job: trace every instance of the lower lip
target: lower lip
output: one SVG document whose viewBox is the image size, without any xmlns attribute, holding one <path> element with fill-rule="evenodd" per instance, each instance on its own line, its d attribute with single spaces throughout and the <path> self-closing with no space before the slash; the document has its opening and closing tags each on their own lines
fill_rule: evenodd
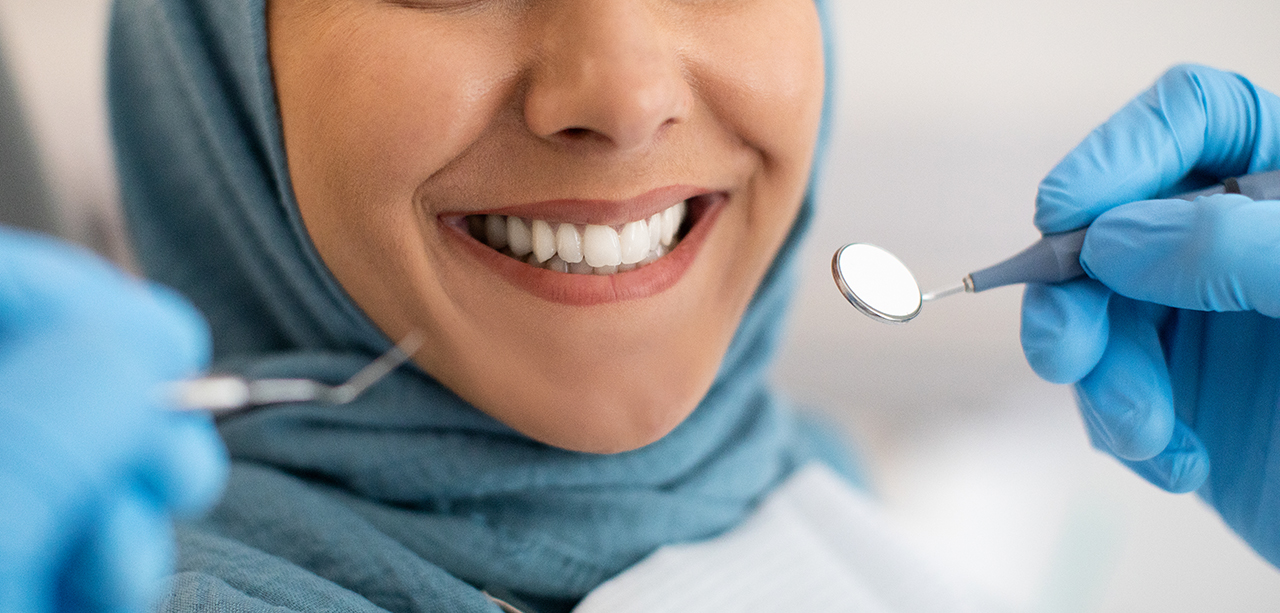
<svg viewBox="0 0 1280 613">
<path fill-rule="evenodd" d="M 519 288 L 547 301 L 574 306 L 589 306 L 644 298 L 663 292 L 677 283 L 691 266 L 725 202 L 725 197 L 719 193 L 700 197 L 706 199 L 702 205 L 702 211 L 688 233 L 671 252 L 650 264 L 634 270 L 610 275 L 593 275 L 561 273 L 535 267 L 500 253 L 477 240 L 457 225 L 440 220 L 445 235 L 482 263 Z"/>
</svg>

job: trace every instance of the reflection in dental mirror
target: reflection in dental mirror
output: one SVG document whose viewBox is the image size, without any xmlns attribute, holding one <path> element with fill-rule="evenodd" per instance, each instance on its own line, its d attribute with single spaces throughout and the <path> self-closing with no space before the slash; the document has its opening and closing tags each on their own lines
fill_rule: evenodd
<svg viewBox="0 0 1280 613">
<path fill-rule="evenodd" d="M 835 253 L 832 264 L 833 275 L 840 290 L 850 303 L 867 315 L 882 321 L 894 323 L 903 323 L 912 319 L 919 313 L 922 301 L 920 289 L 914 277 L 903 263 L 884 249 L 866 243 L 856 243 L 845 246 Z"/>
</svg>

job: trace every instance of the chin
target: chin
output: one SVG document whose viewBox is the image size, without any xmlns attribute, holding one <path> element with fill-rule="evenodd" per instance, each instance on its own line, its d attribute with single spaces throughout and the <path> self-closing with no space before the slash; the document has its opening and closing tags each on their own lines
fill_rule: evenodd
<svg viewBox="0 0 1280 613">
<path fill-rule="evenodd" d="M 674 430 L 693 412 L 709 388 L 711 381 L 693 380 L 659 386 L 648 385 L 656 376 L 622 386 L 587 386 L 588 378 L 581 379 L 578 385 L 547 388 L 509 400 L 514 402 L 513 406 L 480 400 L 497 410 L 485 411 L 524 435 L 545 444 L 572 451 L 596 454 L 616 454 L 641 448 L 658 441 Z"/>
<path fill-rule="evenodd" d="M 600 420 L 575 420 L 544 433 L 528 434 L 533 438 L 549 445 L 572 451 L 595 454 L 616 454 L 643 448 L 662 439 L 684 421 L 697 405 L 695 400 L 686 406 L 642 407 L 627 407 L 609 412 L 611 419 L 607 423 Z M 580 407 L 580 411 L 591 412 L 594 407 Z"/>
</svg>

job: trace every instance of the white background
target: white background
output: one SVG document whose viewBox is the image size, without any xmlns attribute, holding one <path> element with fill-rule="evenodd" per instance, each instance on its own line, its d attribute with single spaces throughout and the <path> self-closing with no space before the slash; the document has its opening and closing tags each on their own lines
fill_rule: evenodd
<svg viewBox="0 0 1280 613">
<path fill-rule="evenodd" d="M 856 240 L 878 243 L 900 255 L 927 288 L 955 283 L 965 273 L 1008 256 L 1037 238 L 1030 221 L 1037 182 L 1075 143 L 1173 64 L 1191 61 L 1241 72 L 1272 91 L 1280 91 L 1280 3 L 1274 0 L 870 1 L 833 0 L 839 28 L 838 115 L 822 190 L 820 218 L 807 246 L 804 277 L 776 378 L 796 399 L 828 412 L 862 448 L 870 482 L 894 516 L 938 565 L 970 580 L 1024 610 L 1044 613 L 1163 611 L 1250 612 L 1280 610 L 1280 573 L 1252 554 L 1196 497 L 1162 494 L 1088 447 L 1067 390 L 1038 381 L 1021 358 L 1018 341 L 1019 290 L 1008 288 L 931 303 L 915 322 L 894 327 L 866 320 L 844 302 L 829 279 L 829 255 L 841 244 Z M 72 233 L 85 237 L 110 233 L 115 193 L 102 109 L 104 0 L 0 0 L 0 26 Z"/>
</svg>

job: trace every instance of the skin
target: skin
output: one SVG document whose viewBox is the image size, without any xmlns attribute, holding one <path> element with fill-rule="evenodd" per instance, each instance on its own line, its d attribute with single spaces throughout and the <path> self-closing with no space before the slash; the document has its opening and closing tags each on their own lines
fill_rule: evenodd
<svg viewBox="0 0 1280 613">
<path fill-rule="evenodd" d="M 711 386 L 741 316 L 797 214 L 810 172 L 824 88 L 820 26 L 812 0 L 272 0 L 269 4 L 270 49 L 293 185 L 305 225 L 320 255 L 350 296 L 392 340 L 418 329 L 427 339 L 414 361 L 472 405 L 535 440 L 571 450 L 608 454 L 637 448 L 662 438 L 689 415 Z M 697 256 L 679 283 L 650 297 L 576 307 L 544 300 L 516 287 L 447 238 L 439 215 L 557 199 L 625 199 L 677 183 L 721 191 L 729 197 Z"/>
</svg>

